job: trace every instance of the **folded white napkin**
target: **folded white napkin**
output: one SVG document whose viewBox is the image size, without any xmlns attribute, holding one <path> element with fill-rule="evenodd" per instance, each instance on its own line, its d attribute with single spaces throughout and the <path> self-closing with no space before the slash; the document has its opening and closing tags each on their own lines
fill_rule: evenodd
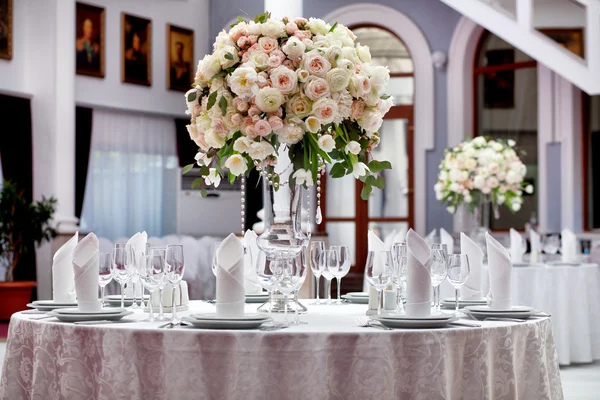
<svg viewBox="0 0 600 400">
<path fill-rule="evenodd" d="M 490 293 L 489 296 L 491 299 L 490 308 L 495 309 L 507 309 L 512 306 L 511 293 L 512 265 L 509 253 L 501 244 L 488 233 L 486 233 L 486 238 L 489 272 Z"/>
<path fill-rule="evenodd" d="M 405 228 L 400 228 L 402 229 L 398 229 L 393 242 L 394 244 L 396 243 L 405 242 L 406 240 L 406 233 L 407 233 Z"/>
<path fill-rule="evenodd" d="M 244 247 L 241 241 L 233 234 L 230 235 L 218 245 L 216 258 L 217 262 L 216 287 L 216 311 L 217 317 L 239 317 L 244 315 L 245 296 L 244 283 Z"/>
<path fill-rule="evenodd" d="M 182 280 L 178 286 L 176 287 L 175 300 L 177 306 L 189 306 L 189 298 L 188 287 L 187 282 Z M 162 296 L 163 306 L 166 307 L 172 307 L 172 284 L 169 283 L 165 285 Z M 155 290 L 152 294 L 151 301 L 153 307 L 160 307 L 160 302 L 159 291 Z"/>
<path fill-rule="evenodd" d="M 454 240 L 451 234 L 444 229 L 445 228 L 440 228 L 440 238 L 441 244 L 445 244 L 447 246 L 447 250 L 449 254 L 453 254 L 454 252 Z"/>
<path fill-rule="evenodd" d="M 523 261 L 523 256 L 524 252 L 523 245 L 523 240 L 521 234 L 517 231 L 511 227 L 510 232 L 510 252 L 511 258 L 513 263 L 519 263 Z"/>
<path fill-rule="evenodd" d="M 389 250 L 385 243 L 370 229 L 368 232 L 368 251 L 385 251 Z M 378 310 L 378 297 L 377 290 L 369 285 L 366 278 L 366 269 L 365 274 L 363 286 L 363 291 L 369 293 L 369 310 Z"/>
<path fill-rule="evenodd" d="M 259 252 L 259 248 L 257 244 L 257 234 L 252 230 L 247 230 L 244 236 L 245 251 L 244 262 L 244 285 L 246 294 L 258 294 L 263 291 L 262 286 L 258 283 L 254 264 L 258 257 Z"/>
<path fill-rule="evenodd" d="M 535 230 L 531 229 L 530 232 L 530 240 L 531 252 L 534 253 L 540 253 L 541 251 L 541 241 L 540 236 Z"/>
<path fill-rule="evenodd" d="M 435 230 L 434 228 L 425 238 L 426 243 L 430 246 L 435 243 L 437 232 L 436 228 Z"/>
<path fill-rule="evenodd" d="M 431 255 L 430 248 L 426 241 L 417 234 L 414 230 L 410 229 L 407 234 L 407 300 L 405 306 L 407 316 L 418 317 L 429 316 L 431 311 L 431 291 L 432 289 L 430 271 L 431 265 Z"/>
<path fill-rule="evenodd" d="M 73 256 L 73 252 L 78 242 L 78 232 L 76 232 L 73 237 L 57 250 L 53 258 L 52 272 L 53 294 L 53 300 L 63 302 L 74 302 L 76 298 L 74 279 Z"/>
<path fill-rule="evenodd" d="M 483 251 L 478 245 L 465 234 L 461 232 L 461 254 L 466 254 L 468 258 L 470 269 L 470 273 L 465 284 L 461 287 L 460 292 L 461 298 L 465 300 L 482 300 L 482 281 L 481 281 L 483 262 Z"/>
<path fill-rule="evenodd" d="M 144 230 L 144 232 L 138 232 L 131 237 L 127 242 L 127 245 L 130 245 L 133 249 L 135 256 L 136 263 L 139 267 L 143 261 L 143 256 L 146 252 L 147 234 Z"/>
<path fill-rule="evenodd" d="M 384 240 L 384 244 L 387 249 L 391 249 L 394 243 L 395 237 L 397 233 L 397 230 L 394 229 L 390 234 L 386 236 Z"/>
<path fill-rule="evenodd" d="M 79 311 L 96 311 L 101 309 L 101 304 L 98 297 L 99 267 L 99 243 L 97 238 L 94 233 L 90 233 L 77 244 L 73 252 L 73 257 L 74 281 Z"/>
<path fill-rule="evenodd" d="M 563 262 L 573 262 L 576 258 L 578 253 L 577 246 L 577 238 L 575 234 L 569 229 L 564 229 L 561 233 L 561 256 Z"/>
</svg>

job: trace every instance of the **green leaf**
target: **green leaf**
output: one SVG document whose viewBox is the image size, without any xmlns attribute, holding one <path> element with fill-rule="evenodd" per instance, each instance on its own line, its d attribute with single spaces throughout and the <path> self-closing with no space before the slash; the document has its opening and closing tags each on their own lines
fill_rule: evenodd
<svg viewBox="0 0 600 400">
<path fill-rule="evenodd" d="M 378 176 L 375 180 L 373 184 L 376 187 L 380 189 L 384 189 L 385 187 L 385 180 L 382 176 Z"/>
<path fill-rule="evenodd" d="M 209 175 L 210 170 L 209 169 L 207 166 L 202 166 L 200 169 L 200 174 L 201 176 L 205 176 Z"/>
<path fill-rule="evenodd" d="M 200 187 L 201 187 L 202 183 L 203 185 L 204 179 L 200 177 L 201 178 L 196 178 L 192 183 L 191 187 L 192 189 L 196 189 Z"/>
<path fill-rule="evenodd" d="M 225 54 L 224 58 L 229 60 L 233 60 L 233 56 L 232 54 L 228 52 L 228 53 Z"/>
<path fill-rule="evenodd" d="M 370 195 L 372 191 L 372 186 L 366 184 L 363 187 L 362 191 L 361 189 L 361 198 L 364 200 L 368 200 Z"/>
<path fill-rule="evenodd" d="M 338 22 L 335 22 L 334 24 L 329 31 L 329 32 L 333 32 L 337 26 L 338 24 Z"/>
<path fill-rule="evenodd" d="M 221 70 L 221 71 L 213 76 L 213 78 L 219 78 L 226 77 L 227 75 L 227 71 L 225 70 Z"/>
<path fill-rule="evenodd" d="M 343 163 L 335 163 L 331 169 L 330 174 L 332 178 L 338 178 L 342 177 L 347 174 L 346 173 L 346 168 Z"/>
<path fill-rule="evenodd" d="M 200 192 L 202 197 L 202 198 L 206 198 L 207 194 L 207 190 L 203 188 L 203 190 L 202 188 Z"/>
<path fill-rule="evenodd" d="M 244 19 L 240 16 L 238 16 L 237 19 L 239 22 L 244 22 Z"/>
<path fill-rule="evenodd" d="M 381 96 L 380 99 L 385 100 L 389 99 L 392 96 L 389 94 L 385 94 Z"/>
<path fill-rule="evenodd" d="M 182 171 L 182 175 L 184 175 L 188 173 L 188 172 L 192 170 L 195 165 L 196 164 L 192 163 L 185 166 Z"/>
<path fill-rule="evenodd" d="M 192 92 L 188 94 L 187 99 L 188 102 L 192 102 L 196 99 L 197 95 L 197 92 Z"/>
<path fill-rule="evenodd" d="M 231 172 L 229 172 L 228 179 L 230 184 L 233 184 L 235 182 L 236 178 L 235 174 L 234 176 Z"/>
<path fill-rule="evenodd" d="M 227 112 L 227 101 L 225 97 L 223 96 L 222 95 L 219 101 L 219 106 L 221 110 L 222 114 L 222 116 L 225 116 Z"/>
<path fill-rule="evenodd" d="M 208 99 L 207 108 L 207 110 L 210 110 L 214 105 L 215 104 L 218 93 L 219 92 L 215 91 L 211 93 Z"/>
<path fill-rule="evenodd" d="M 369 169 L 374 173 L 378 173 L 386 169 L 392 169 L 391 163 L 388 161 L 382 161 L 372 160 L 368 165 Z"/>
<path fill-rule="evenodd" d="M 316 183 L 318 175 L 318 156 L 317 152 L 313 149 L 312 154 L 311 166 L 311 170 L 313 181 L 314 182 Z"/>
</svg>

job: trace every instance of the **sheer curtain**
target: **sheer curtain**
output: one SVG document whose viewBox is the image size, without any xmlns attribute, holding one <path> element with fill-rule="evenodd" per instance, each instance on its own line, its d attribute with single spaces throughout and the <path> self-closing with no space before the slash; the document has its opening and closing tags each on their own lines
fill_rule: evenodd
<svg viewBox="0 0 600 400">
<path fill-rule="evenodd" d="M 172 119 L 152 116 L 128 114 L 104 110 L 95 110 L 93 117 L 91 152 L 81 222 L 82 229 L 95 232 L 97 236 L 105 237 L 113 240 L 119 237 L 128 237 L 136 232 L 145 230 L 149 236 L 162 236 L 176 231 L 176 211 L 178 162 L 177 158 L 175 125 Z"/>
</svg>

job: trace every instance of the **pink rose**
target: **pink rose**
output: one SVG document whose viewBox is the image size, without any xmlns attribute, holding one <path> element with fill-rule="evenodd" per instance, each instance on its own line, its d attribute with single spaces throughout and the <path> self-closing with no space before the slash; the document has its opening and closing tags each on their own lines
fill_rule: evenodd
<svg viewBox="0 0 600 400">
<path fill-rule="evenodd" d="M 237 97 L 233 99 L 233 105 L 238 111 L 243 112 L 247 111 L 249 107 L 249 104 L 244 100 L 241 98 Z"/>
<path fill-rule="evenodd" d="M 271 53 L 267 62 L 267 66 L 271 68 L 276 68 L 280 66 L 285 59 L 286 61 L 286 55 L 280 50 L 276 50 Z"/>
<path fill-rule="evenodd" d="M 302 40 L 303 43 L 307 49 L 312 49 L 314 46 L 314 44 L 312 40 L 307 38 L 303 39 Z"/>
<path fill-rule="evenodd" d="M 331 68 L 331 64 L 326 58 L 322 56 L 316 51 L 312 51 L 305 54 L 304 57 L 304 67 L 307 71 L 313 75 L 320 76 L 324 76 Z"/>
<path fill-rule="evenodd" d="M 283 111 L 281 107 L 274 112 L 271 112 L 267 113 L 267 117 L 270 118 L 270 117 L 274 116 L 282 118 L 283 116 Z"/>
<path fill-rule="evenodd" d="M 246 136 L 251 139 L 256 139 L 254 138 L 258 137 L 258 132 L 255 126 L 248 126 L 246 130 Z"/>
<path fill-rule="evenodd" d="M 298 27 L 302 27 L 308 23 L 308 20 L 304 18 L 296 18 L 294 21 L 294 22 Z"/>
<path fill-rule="evenodd" d="M 202 149 L 208 149 L 209 147 L 206 143 L 204 138 L 204 134 L 199 134 L 194 140 L 195 144 Z"/>
<path fill-rule="evenodd" d="M 241 57 L 242 63 L 247 63 L 249 60 L 250 54 L 248 51 L 244 53 L 243 54 Z"/>
<path fill-rule="evenodd" d="M 245 117 L 243 117 L 240 125 L 240 129 L 243 134 L 247 134 L 247 131 L 248 127 L 253 126 L 253 122 L 251 117 L 247 116 Z"/>
<path fill-rule="evenodd" d="M 264 137 L 268 135 L 272 132 L 272 128 L 268 121 L 264 120 L 260 120 L 256 122 L 254 126 L 259 136 Z"/>
<path fill-rule="evenodd" d="M 256 44 L 258 40 L 258 36 L 256 35 L 249 35 L 248 38 L 250 45 L 252 45 Z"/>
<path fill-rule="evenodd" d="M 294 64 L 291 59 L 287 59 L 281 64 L 290 69 L 295 69 Z"/>
<path fill-rule="evenodd" d="M 241 36 L 237 41 L 237 43 L 238 47 L 243 48 L 245 48 L 249 43 L 248 37 L 244 36 Z"/>
<path fill-rule="evenodd" d="M 269 123 L 273 131 L 277 132 L 278 131 L 283 128 L 283 122 L 280 117 L 276 116 L 271 116 L 268 120 Z"/>
<path fill-rule="evenodd" d="M 254 105 L 253 105 L 249 108 L 248 113 L 248 114 L 251 118 L 252 117 L 256 115 L 260 115 L 261 113 L 260 109 Z"/>
<path fill-rule="evenodd" d="M 243 118 L 241 114 L 236 114 L 238 113 L 231 115 L 231 121 L 233 125 L 238 126 L 241 124 Z"/>
<path fill-rule="evenodd" d="M 294 33 L 294 36 L 302 40 L 305 39 L 310 39 L 312 38 L 312 34 L 310 31 L 306 30 L 299 30 Z"/>
<path fill-rule="evenodd" d="M 259 50 L 259 46 L 256 42 L 255 44 L 251 45 L 248 50 L 247 50 L 249 54 L 253 54 L 252 53 Z"/>
<path fill-rule="evenodd" d="M 259 115 L 255 115 L 251 117 L 253 118 L 252 119 L 253 123 L 255 123 L 260 120 L 261 120 L 261 117 Z"/>
<path fill-rule="evenodd" d="M 322 98 L 313 104 L 312 112 L 317 119 L 324 125 L 333 122 L 337 112 L 337 104 L 333 100 L 326 98 Z"/>
<path fill-rule="evenodd" d="M 196 103 L 192 111 L 192 117 L 195 118 L 199 116 L 202 110 L 202 108 L 200 104 L 198 103 Z"/>
<path fill-rule="evenodd" d="M 360 117 L 363 113 L 365 109 L 365 104 L 363 100 L 354 100 L 351 107 L 351 112 L 350 116 L 352 119 L 356 119 Z"/>
<path fill-rule="evenodd" d="M 216 133 L 220 136 L 226 135 L 228 132 L 228 130 L 221 119 L 213 119 L 211 125 L 211 126 L 215 132 Z"/>
<path fill-rule="evenodd" d="M 289 36 L 290 35 L 294 35 L 297 30 L 298 32 L 298 27 L 296 23 L 292 22 L 288 22 L 285 27 L 285 29 Z"/>
<path fill-rule="evenodd" d="M 280 66 L 271 70 L 271 77 L 272 87 L 279 89 L 281 93 L 286 94 L 290 94 L 296 90 L 297 82 L 297 78 L 296 73 L 292 70 L 284 66 Z"/>
<path fill-rule="evenodd" d="M 264 52 L 268 54 L 275 50 L 279 48 L 277 40 L 273 38 L 267 37 L 261 37 L 258 41 L 258 47 Z"/>
<path fill-rule="evenodd" d="M 304 89 L 305 93 L 311 100 L 315 101 L 323 97 L 330 95 L 330 88 L 326 80 L 322 78 L 315 78 L 306 82 L 304 85 Z"/>
</svg>

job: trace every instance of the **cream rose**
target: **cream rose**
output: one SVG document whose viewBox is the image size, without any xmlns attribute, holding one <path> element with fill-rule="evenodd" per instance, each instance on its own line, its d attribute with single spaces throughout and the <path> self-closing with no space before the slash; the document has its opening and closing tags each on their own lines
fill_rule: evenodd
<svg viewBox="0 0 600 400">
<path fill-rule="evenodd" d="M 243 100 L 247 101 L 259 90 L 258 83 L 258 75 L 255 69 L 248 65 L 244 64 L 244 66 L 239 67 L 228 77 L 228 81 L 231 91 L 242 98 Z M 247 103 L 244 102 L 245 105 L 241 105 L 238 100 L 236 107 L 242 112 L 247 110 Z M 246 107 L 246 110 L 242 109 Z"/>
<path fill-rule="evenodd" d="M 326 49 L 325 56 L 329 62 L 333 65 L 337 65 L 337 61 L 342 57 L 342 50 L 341 46 L 335 45 L 333 45 Z"/>
<path fill-rule="evenodd" d="M 211 79 L 215 74 L 219 73 L 222 69 L 221 65 L 219 61 L 215 56 L 211 55 L 206 55 L 200 62 L 198 66 L 198 70 L 207 81 Z"/>
<path fill-rule="evenodd" d="M 328 134 L 326 134 L 321 136 L 318 140 L 318 144 L 321 149 L 327 153 L 331 152 L 335 147 L 335 142 L 332 136 Z"/>
<path fill-rule="evenodd" d="M 387 67 L 379 66 L 374 66 L 370 71 L 370 82 L 372 87 L 376 88 L 378 92 L 384 92 L 385 88 L 389 81 L 390 77 L 389 71 Z"/>
<path fill-rule="evenodd" d="M 364 63 L 371 63 L 371 55 L 368 46 L 364 46 L 359 44 L 357 44 L 356 48 L 356 52 L 359 59 Z"/>
<path fill-rule="evenodd" d="M 215 56 L 218 60 L 220 64 L 223 69 L 229 68 L 238 63 L 239 62 L 239 58 L 237 49 L 233 46 L 225 46 L 215 51 Z"/>
<path fill-rule="evenodd" d="M 253 142 L 248 152 L 249 156 L 254 160 L 262 161 L 270 155 L 274 153 L 275 151 L 274 147 L 268 142 L 263 140 L 259 142 Z"/>
<path fill-rule="evenodd" d="M 304 88 L 305 93 L 311 100 L 315 101 L 323 97 L 329 96 L 331 94 L 329 85 L 325 79 L 321 78 L 315 78 L 305 83 Z"/>
<path fill-rule="evenodd" d="M 331 69 L 331 63 L 317 51 L 313 51 L 304 54 L 303 59 L 303 66 L 310 74 L 322 77 Z"/>
<path fill-rule="evenodd" d="M 284 96 L 278 89 L 269 87 L 265 87 L 260 89 L 256 95 L 255 100 L 256 105 L 261 111 L 266 112 L 273 112 L 277 111 L 282 104 L 284 100 Z"/>
<path fill-rule="evenodd" d="M 242 156 L 238 154 L 234 154 L 227 159 L 225 163 L 225 167 L 235 176 L 239 176 L 246 172 L 247 168 L 247 163 L 246 159 Z"/>
<path fill-rule="evenodd" d="M 309 72 L 303 69 L 297 69 L 296 72 L 298 79 L 301 83 L 305 83 L 309 77 L 310 76 Z"/>
<path fill-rule="evenodd" d="M 335 119 L 337 111 L 337 106 L 336 102 L 331 99 L 327 98 L 321 98 L 313 104 L 312 111 L 313 114 L 323 125 L 331 123 Z"/>
<path fill-rule="evenodd" d="M 288 94 L 292 93 L 296 90 L 297 84 L 297 77 L 296 72 L 284 66 L 280 66 L 270 71 L 270 76 L 273 88 L 279 89 L 282 94 Z"/>
<path fill-rule="evenodd" d="M 268 54 L 275 50 L 279 48 L 279 46 L 277 40 L 273 38 L 264 36 L 258 39 L 258 45 L 260 50 Z"/>
<path fill-rule="evenodd" d="M 305 44 L 301 40 L 296 37 L 290 37 L 287 41 L 285 45 L 281 46 L 283 51 L 289 58 L 293 60 L 302 57 L 306 48 Z"/>
<path fill-rule="evenodd" d="M 275 19 L 270 19 L 260 25 L 260 31 L 262 34 L 264 36 L 276 39 L 284 35 L 285 33 L 285 25 L 282 21 Z"/>
<path fill-rule="evenodd" d="M 368 110 L 363 113 L 363 115 L 356 120 L 366 132 L 368 136 L 372 135 L 373 133 L 378 131 L 381 126 L 383 122 L 382 115 L 376 111 Z"/>
<path fill-rule="evenodd" d="M 393 105 L 393 98 L 394 97 L 390 96 L 385 99 L 380 99 L 377 104 L 377 108 L 379 112 L 383 115 L 384 115 L 390 110 Z"/>
<path fill-rule="evenodd" d="M 324 21 L 325 20 L 314 18 L 309 18 L 307 25 L 307 28 L 314 34 L 319 34 L 326 35 L 332 27 Z"/>
<path fill-rule="evenodd" d="M 309 98 L 300 93 L 301 94 L 297 94 L 290 99 L 286 105 L 286 111 L 295 115 L 300 118 L 303 118 L 309 115 L 312 110 L 311 103 Z"/>
<path fill-rule="evenodd" d="M 269 57 L 268 54 L 262 51 L 254 51 L 250 56 L 248 61 L 254 65 L 256 69 L 260 70 L 264 70 L 267 69 L 268 65 L 267 65 Z"/>
<path fill-rule="evenodd" d="M 348 89 L 352 95 L 352 96 L 356 98 L 361 97 L 367 94 L 371 91 L 371 86 L 369 78 L 367 76 L 360 74 L 356 74 L 351 77 Z"/>
<path fill-rule="evenodd" d="M 225 143 L 225 138 L 221 136 L 213 129 L 208 129 L 205 133 L 205 141 L 208 146 L 214 148 L 222 148 Z"/>
<path fill-rule="evenodd" d="M 361 147 L 359 143 L 355 141 L 350 141 L 345 147 L 345 151 L 348 153 L 352 154 L 357 155 L 360 153 L 361 149 Z"/>
<path fill-rule="evenodd" d="M 326 79 L 330 86 L 331 91 L 334 92 L 340 91 L 344 89 L 348 86 L 350 80 L 350 76 L 347 70 L 339 68 L 334 68 L 329 71 L 326 75 Z"/>
<path fill-rule="evenodd" d="M 289 145 L 295 144 L 302 140 L 304 133 L 302 128 L 296 124 L 292 123 L 287 123 L 283 127 L 278 133 L 279 138 L 284 142 Z"/>
</svg>

